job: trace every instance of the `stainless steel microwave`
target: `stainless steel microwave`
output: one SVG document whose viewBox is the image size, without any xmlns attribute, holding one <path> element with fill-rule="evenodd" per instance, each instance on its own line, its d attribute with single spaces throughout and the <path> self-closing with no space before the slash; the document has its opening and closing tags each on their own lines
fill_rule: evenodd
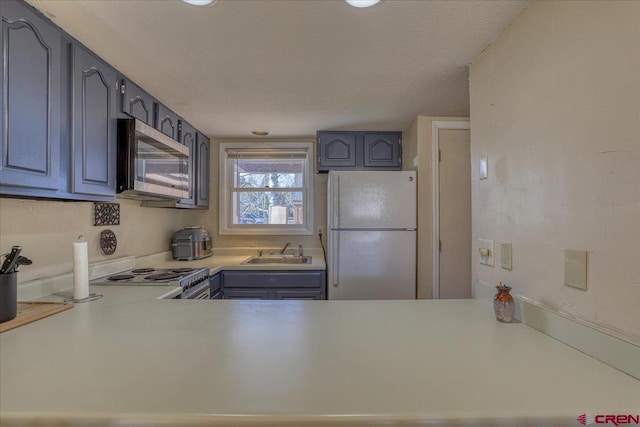
<svg viewBox="0 0 640 427">
<path fill-rule="evenodd" d="M 136 119 L 118 119 L 117 176 L 117 192 L 119 197 L 149 200 L 188 199 L 190 192 L 189 161 L 189 148 L 183 145 L 150 126 Z"/>
</svg>

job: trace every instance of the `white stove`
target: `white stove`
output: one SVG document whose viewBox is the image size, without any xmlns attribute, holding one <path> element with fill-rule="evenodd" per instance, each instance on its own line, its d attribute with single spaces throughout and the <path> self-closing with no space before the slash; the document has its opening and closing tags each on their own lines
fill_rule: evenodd
<svg viewBox="0 0 640 427">
<path fill-rule="evenodd" d="M 170 268 L 166 269 L 146 268 L 137 268 L 90 281 L 91 285 L 149 286 L 178 286 L 182 288 L 182 293 L 175 298 L 177 299 L 207 299 L 210 297 L 209 280 L 209 268 Z"/>
</svg>

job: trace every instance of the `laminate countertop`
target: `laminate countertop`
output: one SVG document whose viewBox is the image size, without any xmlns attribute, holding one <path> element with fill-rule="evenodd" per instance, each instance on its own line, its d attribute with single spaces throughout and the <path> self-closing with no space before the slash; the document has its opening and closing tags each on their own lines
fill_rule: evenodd
<svg viewBox="0 0 640 427">
<path fill-rule="evenodd" d="M 91 288 L 105 295 L 101 300 L 77 305 L 72 309 L 0 335 L 0 417 L 3 426 L 46 425 L 59 421 L 63 425 L 119 426 L 128 425 L 268 425 L 272 426 L 327 425 L 512 425 L 525 422 L 537 425 L 575 425 L 580 414 L 636 414 L 640 412 L 640 385 L 639 381 L 525 325 L 496 323 L 490 305 L 478 300 L 363 301 L 249 301 L 227 300 L 158 300 L 166 290 L 153 287 L 137 287 L 135 291 L 109 286 Z"/>
</svg>

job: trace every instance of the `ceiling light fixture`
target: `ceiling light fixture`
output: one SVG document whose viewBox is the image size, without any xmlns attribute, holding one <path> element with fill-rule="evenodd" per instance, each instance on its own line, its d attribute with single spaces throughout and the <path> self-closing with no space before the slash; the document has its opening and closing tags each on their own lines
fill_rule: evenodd
<svg viewBox="0 0 640 427">
<path fill-rule="evenodd" d="M 345 0 L 349 5 L 360 8 L 364 8 L 373 6 L 380 2 L 380 0 Z"/>
<path fill-rule="evenodd" d="M 262 130 L 255 130 L 251 133 L 257 136 L 265 136 L 269 135 L 269 132 Z"/>
<path fill-rule="evenodd" d="M 218 2 L 216 1 L 218 0 L 182 0 L 186 3 L 191 4 L 189 5 L 202 6 L 213 5 Z"/>
</svg>

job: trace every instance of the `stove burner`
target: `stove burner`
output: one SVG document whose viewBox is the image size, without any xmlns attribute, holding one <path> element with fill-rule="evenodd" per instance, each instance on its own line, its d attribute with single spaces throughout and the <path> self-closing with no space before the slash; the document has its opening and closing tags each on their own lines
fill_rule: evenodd
<svg viewBox="0 0 640 427">
<path fill-rule="evenodd" d="M 195 268 L 177 268 L 169 270 L 173 273 L 183 273 L 190 272 L 195 270 Z"/>
<path fill-rule="evenodd" d="M 119 274 L 121 275 L 116 275 L 108 277 L 107 280 L 112 281 L 123 281 L 131 279 L 132 279 L 136 276 L 129 274 Z"/>
<path fill-rule="evenodd" d="M 136 274 L 144 274 L 153 272 L 156 269 L 152 268 L 141 268 L 139 269 L 130 270 L 132 271 L 129 273 Z"/>
<path fill-rule="evenodd" d="M 160 274 L 155 274 L 147 276 L 144 278 L 147 280 L 157 281 L 162 280 L 168 280 L 175 279 L 180 277 L 180 274 L 170 273 L 158 273 Z"/>
</svg>

